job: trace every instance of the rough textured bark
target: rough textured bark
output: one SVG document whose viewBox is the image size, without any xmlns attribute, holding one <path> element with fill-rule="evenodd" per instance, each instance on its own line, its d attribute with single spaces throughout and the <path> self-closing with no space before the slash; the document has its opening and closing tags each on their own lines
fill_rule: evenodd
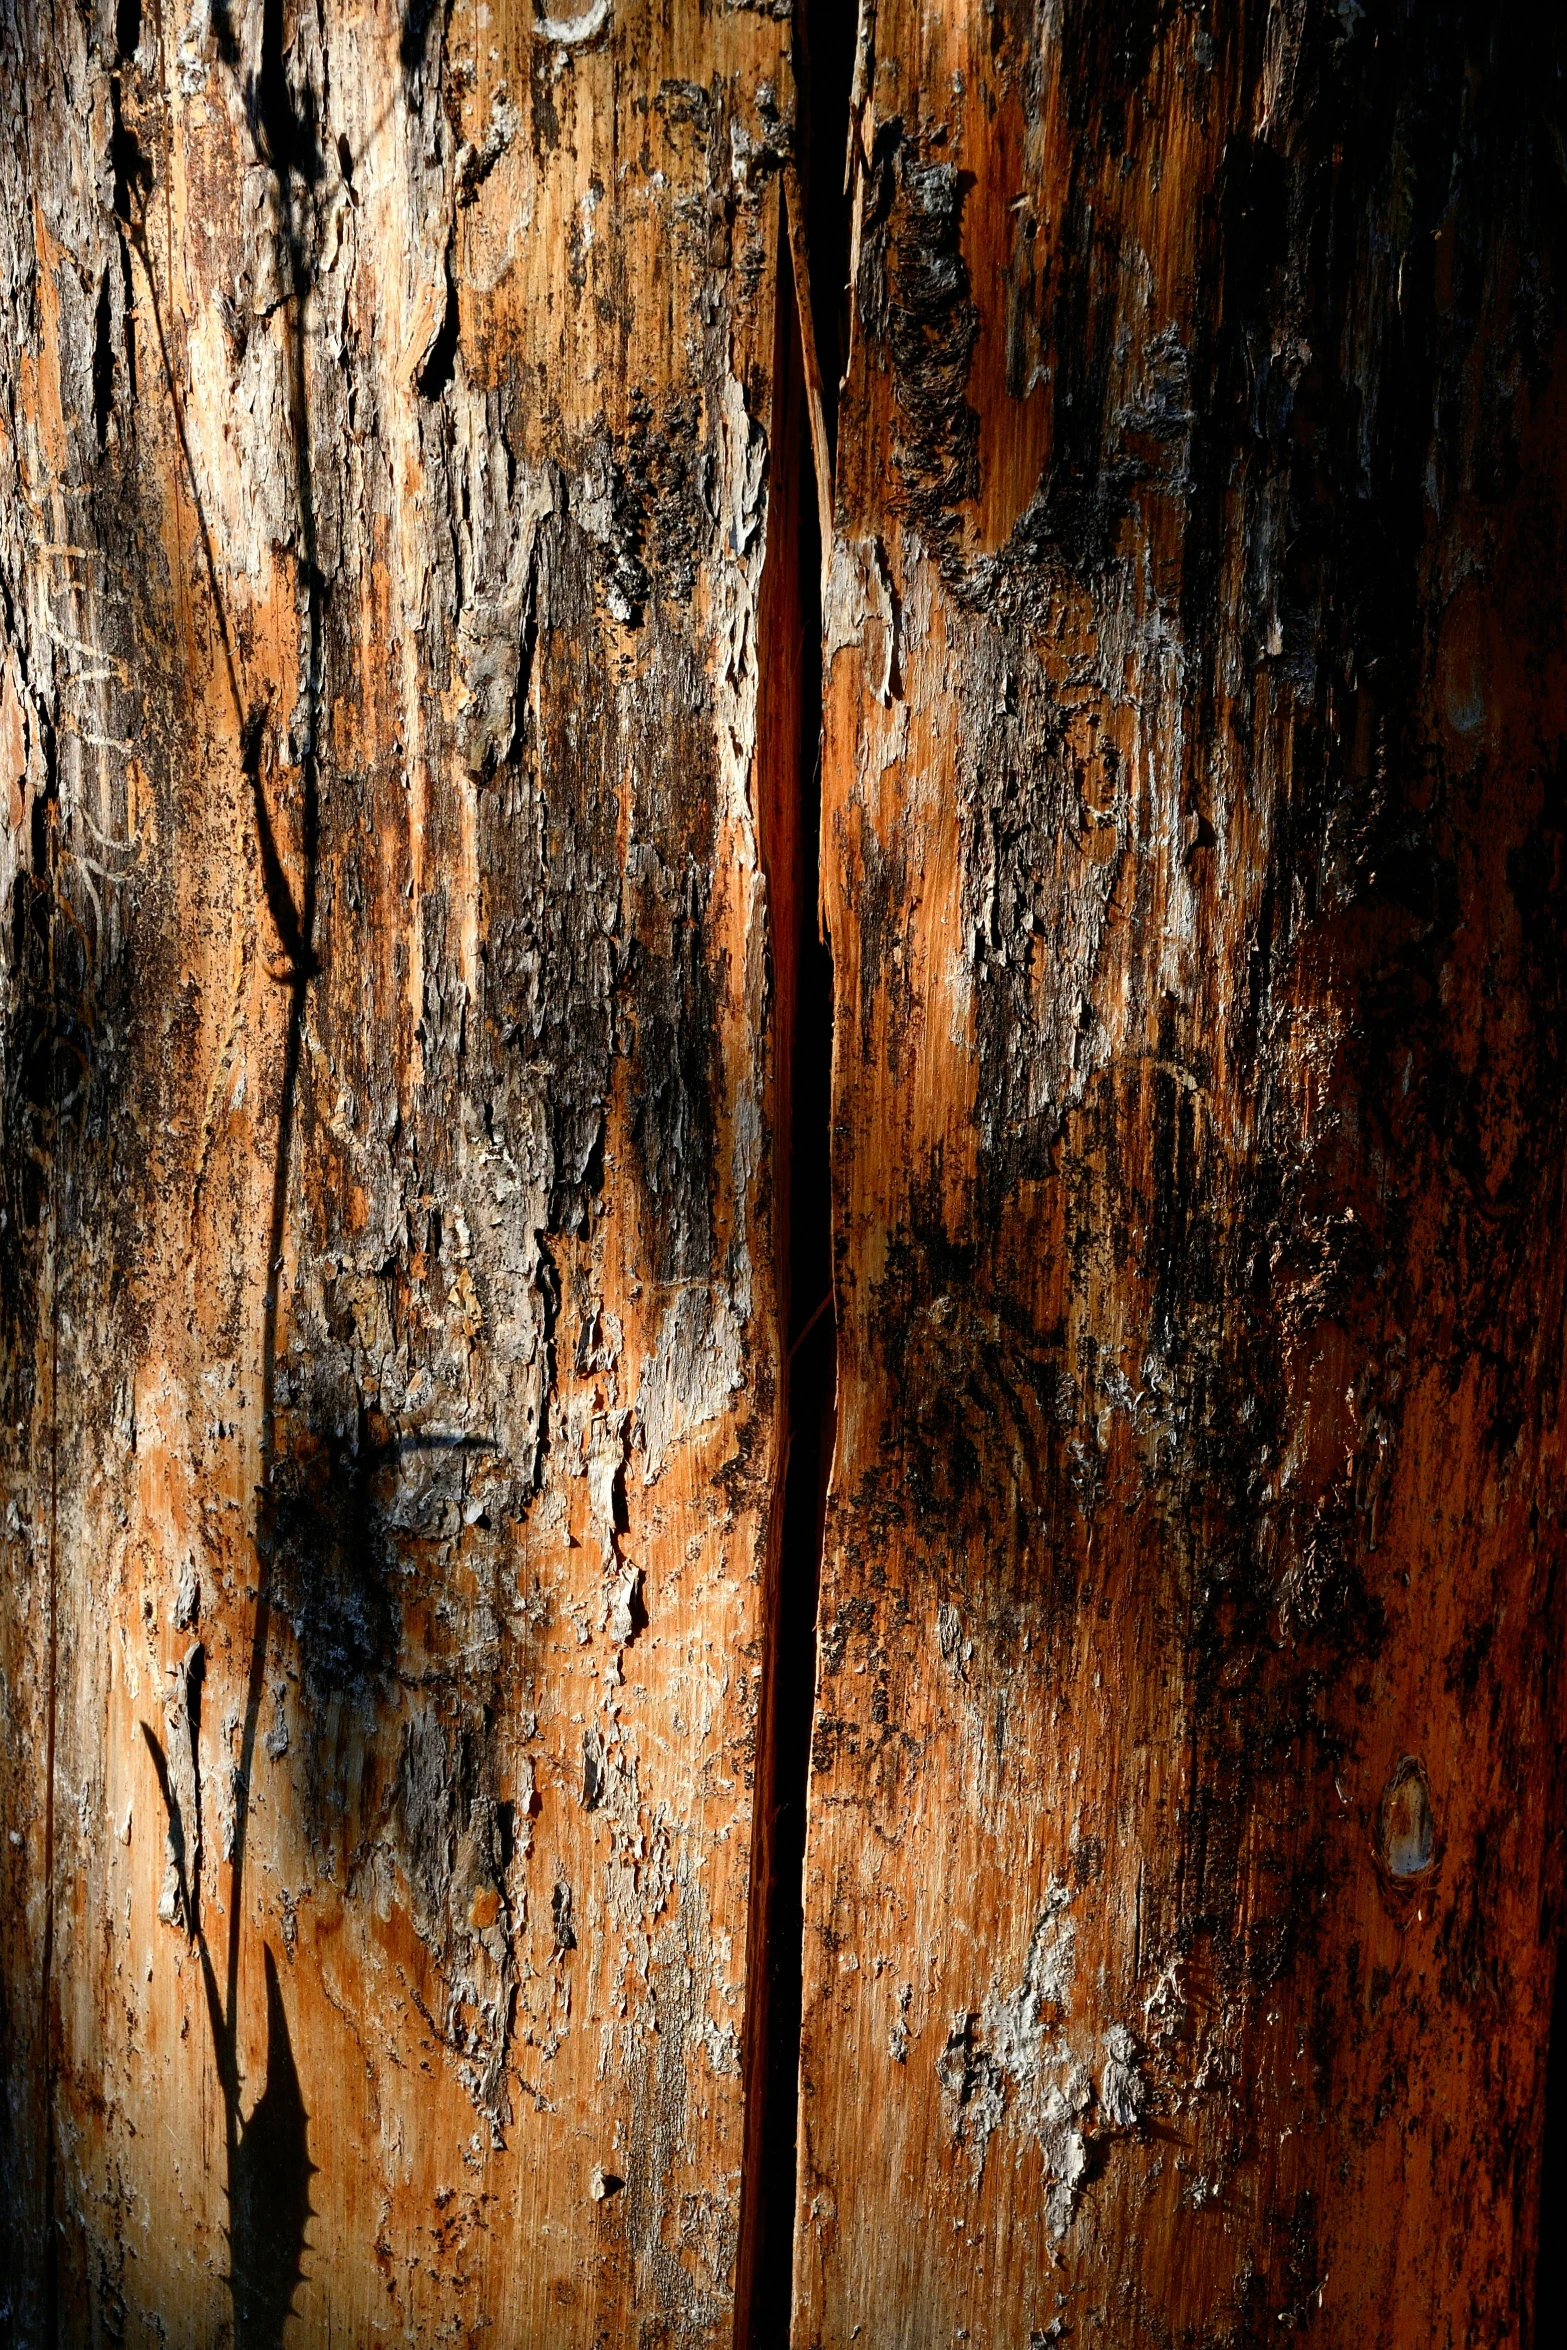
<svg viewBox="0 0 1567 2350">
<path fill-rule="evenodd" d="M 831 1120 L 839 1360 L 813 1718 L 802 1678 L 833 1321 L 815 1254 L 826 971 L 810 940 L 811 513 L 831 415 L 786 298 L 830 243 L 836 172 L 798 188 L 789 0 L 363 0 L 0 1 L 0 2331 L 22 2343 L 512 2341 L 552 2345 L 1052 2343 L 1442 2345 L 1527 2339 L 1547 2000 L 1558 1933 L 1567 506 L 1563 53 L 1523 15 L 1455 3 L 862 0 L 850 118 L 851 316 L 823 581 L 822 901 L 837 975 Z M 795 1992 L 803 1992 L 793 2313 L 773 2281 L 786 2234 Z M 803 1986 L 793 1982 L 791 1843 L 811 1730 Z M 837 135 L 830 67 L 816 87 L 818 164 Z"/>
<path fill-rule="evenodd" d="M 795 2342 L 1257 2344 L 1444 2345 L 1525 2339 L 1553 1920 L 1563 1314 L 1564 194 L 1560 41 L 1528 13 L 1466 6 L 972 7 L 864 0 L 855 105 L 853 317 L 827 605 L 824 884 L 834 956 L 839 1418 L 824 1567 L 809 1844 Z"/>
<path fill-rule="evenodd" d="M 633 1 L 375 10 L 356 3 L 22 5 L 0 13 L 0 836 L 3 840 L 3 1799 L 5 2331 L 13 2341 L 240 2342 L 392 2340 L 698 2344 L 730 2339 L 736 2275 L 758 1688 L 780 1433 L 767 866 L 794 747 L 760 702 L 783 161 L 793 105 L 785 10 Z"/>
</svg>

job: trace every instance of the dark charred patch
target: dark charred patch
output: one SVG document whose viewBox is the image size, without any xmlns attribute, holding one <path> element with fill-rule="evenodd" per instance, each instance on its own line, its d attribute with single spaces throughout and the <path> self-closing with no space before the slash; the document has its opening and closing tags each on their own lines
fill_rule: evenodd
<svg viewBox="0 0 1567 2350">
<path fill-rule="evenodd" d="M 649 1209 L 651 1259 L 657 1279 L 669 1282 L 707 1274 L 714 1266 L 713 1201 L 717 1174 L 718 988 L 707 936 L 717 809 L 711 702 L 697 663 L 673 626 L 661 623 L 665 672 L 671 679 L 671 713 L 658 738 L 635 757 L 627 896 L 631 952 L 627 977 L 627 1009 L 632 1028 L 633 1134 Z"/>
<path fill-rule="evenodd" d="M 980 1075 L 976 1101 L 980 1218 L 995 1212 L 1021 1181 L 1048 1179 L 1055 1167 L 1073 1066 L 1093 1041 L 1090 991 L 1064 984 L 1042 991 L 1037 984 L 1040 961 L 1076 938 L 1092 943 L 1117 875 L 1115 860 L 1092 861 L 1099 828 L 1118 841 L 1125 830 L 1124 791 L 1106 753 L 1100 756 L 1107 775 L 1095 779 L 1095 814 L 1087 816 L 1085 781 L 1064 756 L 1062 715 L 1024 632 L 989 626 L 972 632 L 966 650 L 974 673 L 973 716 L 960 719 L 960 756 L 965 782 L 961 816 L 966 954 L 973 976 Z M 1056 873 L 1064 839 L 1073 857 L 1070 886 L 1075 919 L 1070 931 L 1062 924 Z"/>
<path fill-rule="evenodd" d="M 489 907 L 486 1012 L 502 1052 L 490 1119 L 507 1132 L 531 1117 L 530 1098 L 542 1101 L 553 1160 L 549 1230 L 580 1234 L 602 1183 L 605 1114 L 618 1060 L 630 1058 L 634 1141 L 648 1205 L 656 1277 L 674 1280 L 712 1269 L 716 983 L 706 939 L 716 802 L 710 693 L 674 598 L 646 616 L 645 543 L 656 551 L 662 590 L 694 566 L 712 535 L 703 487 L 712 458 L 698 450 L 695 406 L 678 400 L 655 431 L 652 411 L 634 398 L 628 440 L 589 452 L 588 468 L 614 521 L 605 547 L 562 514 L 542 524 L 526 653 L 534 692 L 519 684 L 515 745 L 481 802 Z M 651 626 L 675 683 L 657 722 L 629 731 L 610 669 L 599 598 L 621 626 Z M 629 778 L 631 837 L 622 870 L 619 811 Z M 547 713 L 541 740 L 534 709 Z"/>
<path fill-rule="evenodd" d="M 1223 2338 L 1235 2350 L 1262 2350 L 1262 2344 L 1277 2342 L 1281 2330 L 1308 2330 L 1317 2316 L 1319 2291 L 1325 2280 L 1318 2235 L 1317 2197 L 1308 2191 L 1268 2215 L 1268 2265 L 1248 2265 L 1240 2287 L 1235 2325 Z"/>
<path fill-rule="evenodd" d="M 1024 1628 L 1066 1619 L 1075 1577 L 1073 1536 L 1083 1502 L 1074 1491 L 1066 1445 L 1076 1403 L 1059 1344 L 1040 1337 L 1010 1298 L 990 1285 L 975 1248 L 953 1243 L 941 1224 L 933 1197 L 925 1215 L 893 1242 L 872 1309 L 872 1325 L 883 1332 L 882 1356 L 888 1391 L 887 1464 L 857 1502 L 872 1544 L 882 1516 L 915 1533 L 915 1548 L 946 1597 L 955 1593 L 986 1639 L 1009 1644 Z M 850 1627 L 846 1610 L 824 1632 L 824 1671 L 832 1671 L 834 1639 Z"/>
<path fill-rule="evenodd" d="M 557 106 L 550 48 L 545 43 L 536 41 L 531 44 L 529 113 L 536 159 L 541 165 L 545 164 L 559 146 L 561 135 L 560 114 Z"/>
<path fill-rule="evenodd" d="M 978 489 L 978 417 L 967 399 L 966 384 L 980 325 L 960 247 L 964 182 L 955 164 L 920 158 L 897 118 L 877 125 L 864 200 L 857 295 L 861 329 L 881 345 L 893 378 L 899 433 L 897 459 L 903 507 L 932 551 L 949 554 L 959 530 L 959 510 Z"/>
<path fill-rule="evenodd" d="M 598 650 L 592 545 L 571 521 L 552 517 L 541 529 L 534 660 L 546 730 L 539 740 L 530 708 L 524 715 L 515 765 L 505 767 L 481 801 L 481 848 L 487 876 L 486 1008 L 501 1050 L 501 1087 L 493 1114 L 513 1122 L 527 1113 L 505 1109 L 509 1093 L 543 1095 L 551 1149 L 550 1231 L 579 1234 L 601 1185 L 604 1118 L 620 1036 L 617 997 L 625 956 L 618 839 L 621 736 L 618 706 Z"/>
<path fill-rule="evenodd" d="M 854 907 L 860 942 L 860 1041 L 862 1053 L 870 1059 L 878 1000 L 885 1006 L 887 1066 L 895 1074 L 903 1064 L 913 1006 L 910 955 L 913 916 L 908 865 L 901 838 L 895 834 L 890 845 L 884 849 L 866 813 L 861 808 L 850 869 L 856 874 Z"/>
<path fill-rule="evenodd" d="M 36 1298 L 39 1230 L 47 1198 L 48 1150 L 54 1143 L 54 1107 L 67 1088 L 63 1080 L 73 1059 L 70 1014 L 56 1004 L 52 949 L 55 930 L 49 812 L 45 803 L 34 803 L 32 830 L 33 870 L 20 872 L 13 886 L 11 912 L 11 983 L 3 1033 L 4 1092 L 0 1099 L 0 1175 L 6 1191 L 0 1267 L 7 1333 L 15 1363 L 31 1363 L 34 1349 L 14 1343 L 31 1329 Z"/>
<path fill-rule="evenodd" d="M 1427 1790 L 1421 1773 L 1422 1794 L 1429 1794 L 1424 1821 L 1429 1838 L 1425 1867 L 1410 1877 L 1404 1896 L 1441 1904 L 1441 1918 L 1436 1938 L 1442 1997 L 1475 2018 L 1477 2037 L 1477 2094 L 1504 2098 L 1511 2059 L 1509 2040 L 1518 2031 L 1518 1987 L 1511 1967 L 1500 1958 L 1491 1930 L 1497 1901 L 1507 1897 L 1512 1825 L 1511 1810 L 1492 1805 L 1477 1823 L 1464 1868 L 1445 1871 L 1439 1790 Z"/>
<path fill-rule="evenodd" d="M 687 611 L 701 560 L 714 543 L 715 525 L 710 503 L 716 454 L 702 443 L 700 405 L 694 393 L 678 393 L 656 410 L 640 389 L 632 387 L 624 432 L 615 438 L 603 433 L 588 455 L 588 473 L 602 483 L 611 527 L 599 549 L 599 582 L 610 614 L 624 626 L 641 627 L 654 594 L 673 616 Z"/>
<path fill-rule="evenodd" d="M 693 860 L 672 872 L 661 858 L 649 871 L 631 972 L 632 1004 L 636 1030 L 634 1135 L 650 1210 L 652 1257 L 657 1278 L 666 1282 L 708 1273 L 713 1269 L 712 1186 L 714 1171 L 714 1039 L 717 996 L 708 962 L 705 918 L 709 886 L 705 870 Z"/>
<path fill-rule="evenodd" d="M 1333 1761 L 1320 1705 L 1386 1638 L 1380 1499 L 1402 1426 L 1405 1334 L 1425 1316 L 1490 1331 L 1526 1260 L 1515 1170 L 1559 1163 L 1559 1088 L 1537 1082 L 1559 1053 L 1559 966 L 1534 957 L 1560 920 L 1560 782 L 1540 777 L 1508 817 L 1485 818 L 1417 703 L 1431 502 L 1517 438 L 1510 399 L 1496 432 L 1467 389 L 1500 172 L 1546 181 L 1498 95 L 1481 130 L 1463 111 L 1469 50 L 1455 14 L 1369 39 L 1305 30 L 1287 122 L 1229 144 L 1203 222 L 1203 272 L 1190 335 L 1159 340 L 1135 406 L 1112 396 L 1120 256 L 1100 178 L 1106 153 L 1149 164 L 1137 94 L 1154 23 L 1103 13 L 1066 18 L 1064 80 L 1084 131 L 1025 339 L 1051 357 L 1052 454 L 1037 493 L 999 558 L 971 564 L 953 527 L 935 541 L 961 610 L 964 910 L 979 1037 L 978 1174 L 960 1232 L 900 1234 L 871 1318 L 893 1393 L 886 1482 L 919 1501 L 921 1555 L 983 1560 L 999 1587 L 1024 1549 L 1016 1461 L 1036 1460 L 1041 1513 L 1069 1548 L 1110 1501 L 1120 1443 L 1186 1613 L 1198 1722 L 1178 1908 L 1227 1980 L 1255 1991 L 1299 1960 L 1330 1868 L 1321 1841 L 1294 1842 L 1236 1938 L 1245 1823 Z M 1133 925 L 1152 912 L 1136 844 L 1145 818 L 1110 746 L 1071 759 L 1050 683 L 1047 594 L 1078 597 L 1086 638 L 1123 608 L 1118 533 L 1161 508 L 1180 532 L 1185 738 L 1208 754 L 1218 723 L 1220 638 L 1242 643 L 1235 776 L 1291 747 L 1243 1003 L 1140 999 L 1147 1062 L 1107 1066 L 1094 993 L 1114 885 Z M 1045 1327 L 1026 1248 L 992 1265 L 984 1237 L 1015 1210 L 1019 1184 L 1040 1186 L 1078 1300 L 1111 1271 L 1132 1303 L 1140 1393 L 1114 1393 L 1115 1365 Z M 1218 1147 L 1206 1109 L 1214 1018 L 1230 1017 L 1250 1087 L 1287 1051 L 1288 1022 L 1325 1002 L 1343 1019 L 1326 1087 L 1336 1113 L 1303 1136 L 1296 1102 L 1263 1091 L 1244 1154 Z M 1518 964 L 1492 960 L 1462 1008 L 1451 969 L 1466 935 L 1511 936 L 1512 908 L 1492 905 L 1468 842 L 1505 820 L 1512 904 L 1529 942 L 1529 1102 L 1458 1041 L 1481 1003 L 1518 1002 Z M 1334 1333 L 1359 1365 L 1346 1471 L 1280 1502 L 1275 1474 L 1290 1433 L 1291 1371 Z M 889 124 L 870 158 L 859 302 L 875 366 L 891 362 L 913 133 Z M 940 260 L 957 187 L 928 181 L 941 198 L 919 312 L 930 320 L 932 416 L 955 415 L 966 290 Z M 1528 1424 L 1520 1388 L 1491 1343 L 1486 1352 L 1489 1441 L 1506 1460 Z M 1195 763 L 1186 791 L 1195 893 L 1225 821 Z M 901 390 L 894 417 L 928 483 L 962 438 L 921 432 Z M 1407 255 L 1398 304 L 1366 293 L 1378 239 L 1391 222 Z M 1462 192 L 1451 289 L 1438 313 L 1432 252 Z M 1541 335 L 1533 286 L 1504 343 L 1524 368 Z M 867 890 L 867 967 L 886 991 L 890 965 Z M 1219 587 L 1237 532 L 1246 554 L 1238 613 Z M 1090 648 L 1071 689 L 1119 690 Z M 1548 524 L 1531 568 L 1553 577 L 1562 559 Z M 1484 1665 L 1472 1641 L 1449 1665 L 1460 1687 Z M 988 1594 L 963 1614 L 982 1636 L 1000 1620 Z M 884 1500 L 860 1496 L 869 1555 Z"/>
<path fill-rule="evenodd" d="M 636 502 L 638 547 L 645 550 L 649 578 L 674 612 L 685 609 L 694 590 L 698 564 L 711 544 L 713 529 L 706 494 L 706 481 L 711 461 L 701 449 L 698 405 L 692 394 L 675 398 L 656 413 L 640 393 L 632 399 L 622 472 Z"/>
<path fill-rule="evenodd" d="M 396 1593 L 399 1550 L 386 1511 L 393 1454 L 362 1421 L 349 1434 L 308 1440 L 276 1461 L 272 1486 L 270 1540 L 278 1603 L 293 1628 L 304 1684 L 313 1699 L 368 1700 L 395 1668 L 401 1617 Z"/>
<path fill-rule="evenodd" d="M 956 510 L 978 490 L 978 417 L 967 399 L 966 385 L 979 325 L 960 246 L 964 182 L 955 165 L 942 161 L 915 161 L 904 148 L 899 155 L 899 192 L 892 218 L 888 331 L 901 429 L 899 463 L 907 509 L 932 547 L 939 550 L 956 532 Z"/>
<path fill-rule="evenodd" d="M 0 2242 L 6 2246 L 5 2267 L 0 2273 L 0 2310 L 21 2328 L 42 2329 L 40 2282 L 19 2258 L 23 2225 L 40 2223 L 28 2206 L 35 2202 L 37 2190 L 27 2151 L 19 2141 L 18 2120 L 24 2111 L 25 2064 L 33 2055 L 25 2029 L 19 2029 L 9 1968 L 0 1971 Z"/>
<path fill-rule="evenodd" d="M 439 1716 L 429 1711 L 416 1714 L 405 1725 L 395 1784 L 395 1814 L 399 1831 L 400 1855 L 412 1893 L 416 1919 L 424 1932 L 438 1931 L 444 1916 L 454 1865 L 459 1793 L 450 1742 Z"/>
<path fill-rule="evenodd" d="M 184 1014 L 180 998 L 164 999 L 151 1038 L 138 1033 L 132 1016 L 161 985 L 159 946 L 119 920 L 107 934 L 80 881 L 75 854 L 84 844 L 63 825 L 55 780 L 55 738 L 44 712 L 33 709 L 28 721 L 41 737 L 47 783 L 32 800 L 28 850 L 12 888 L 5 999 L 0 1008 L 0 1324 L 8 1343 L 9 1376 L 29 1392 L 38 1356 L 33 1342 L 43 1248 L 51 1225 L 59 1298 L 90 1327 L 89 1295 L 119 1317 L 134 1305 L 124 1280 L 108 1281 L 97 1238 L 113 1232 L 121 1265 L 138 1261 L 135 1196 L 146 1143 L 135 1113 L 156 1085 L 158 1058 Z M 11 1418 L 22 1418 L 21 1389 Z"/>
</svg>

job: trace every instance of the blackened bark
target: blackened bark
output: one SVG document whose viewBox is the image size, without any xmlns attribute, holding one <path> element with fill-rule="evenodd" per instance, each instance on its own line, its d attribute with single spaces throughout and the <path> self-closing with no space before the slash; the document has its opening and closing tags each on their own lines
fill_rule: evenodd
<svg viewBox="0 0 1567 2350">
<path fill-rule="evenodd" d="M 1553 33 L 1485 9 L 953 10 L 877 0 L 856 145 L 854 309 L 828 597 L 824 866 L 836 977 L 835 1143 L 840 1285 L 839 1428 L 824 1567 L 810 1849 L 795 2341 L 835 2343 L 896 2308 L 905 2343 L 1042 2341 L 1100 2326 L 1116 2343 L 1517 2341 L 1527 2334 L 1556 1848 L 1562 1362 L 1563 410 L 1561 51 Z"/>
</svg>

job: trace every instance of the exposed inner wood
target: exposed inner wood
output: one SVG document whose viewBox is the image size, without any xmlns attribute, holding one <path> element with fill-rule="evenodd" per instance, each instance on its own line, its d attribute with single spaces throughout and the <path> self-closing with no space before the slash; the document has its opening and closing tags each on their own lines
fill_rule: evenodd
<svg viewBox="0 0 1567 2350">
<path fill-rule="evenodd" d="M 767 581 L 783 161 L 793 138 L 788 25 L 772 12 L 600 4 L 556 17 L 462 0 L 395 19 L 357 3 L 173 14 L 31 8 L 1 32 L 0 751 L 4 760 L 4 1703 L 7 2313 L 20 2341 L 342 2341 L 729 2342 L 737 2290 L 759 1705 L 782 1444 L 783 1310 L 771 858 L 789 854 L 799 777 L 768 632 L 789 618 Z"/>
<path fill-rule="evenodd" d="M 827 604 L 823 870 L 837 984 L 833 1113 L 841 1349 L 809 1829 L 794 2342 L 1224 2344 L 1425 2345 L 1526 2339 L 1557 1862 L 1561 1536 L 1564 346 L 1554 64 L 1518 24 L 1442 10 L 978 8 L 862 5 L 854 151 L 853 316 Z"/>
<path fill-rule="evenodd" d="M 24 2345 L 522 2343 L 549 2350 L 1261 2345 L 1437 2350 L 1529 2339 L 1552 1949 L 1560 1939 L 1567 428 L 1563 39 L 1506 10 L 1329 0 L 1109 9 L 1099 0 L 870 0 L 802 21 L 786 0 L 15 1 L 0 28 L 0 2335 Z"/>
</svg>

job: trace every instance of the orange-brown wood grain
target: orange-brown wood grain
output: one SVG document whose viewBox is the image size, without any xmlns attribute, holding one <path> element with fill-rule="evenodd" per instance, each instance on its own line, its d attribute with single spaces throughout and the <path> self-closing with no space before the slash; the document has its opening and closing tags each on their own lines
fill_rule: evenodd
<svg viewBox="0 0 1567 2350">
<path fill-rule="evenodd" d="M 734 2332 L 764 1601 L 780 1446 L 767 807 L 784 789 L 757 731 L 781 238 L 778 174 L 794 107 L 786 25 L 771 12 L 659 6 L 276 9 L 23 11 L 3 34 L 8 219 L 5 470 L 6 1013 L 6 2007 L 11 2032 L 7 2313 L 19 2341 L 720 2343 Z"/>
<path fill-rule="evenodd" d="M 0 2333 L 25 2345 L 520 2343 L 561 2350 L 1052 2344 L 1436 2350 L 1529 2339 L 1546 2004 L 1559 1929 L 1567 478 L 1560 49 L 1513 11 L 1289 0 L 1187 11 L 993 0 L 860 0 L 852 93 L 847 27 L 776 0 L 14 1 L 0 37 Z M 822 620 L 820 908 L 832 956 L 813 940 L 816 616 Z M 789 2308 L 792 2002 L 803 1987 Z M 837 227 L 848 255 L 847 370 L 836 376 Z M 815 1687 L 793 1685 L 820 1563 Z"/>
<path fill-rule="evenodd" d="M 1563 1239 L 1560 1056 L 1564 693 L 1560 609 L 1564 360 L 1559 304 L 1517 307 L 1552 268 L 1561 215 L 1524 40 L 1446 12 L 1027 10 L 876 0 L 856 143 L 852 331 L 827 608 L 823 868 L 837 983 L 834 1080 L 840 1359 L 811 1781 L 794 2342 L 1224 2344 L 1444 2345 L 1526 2339 L 1555 1862 Z"/>
</svg>

